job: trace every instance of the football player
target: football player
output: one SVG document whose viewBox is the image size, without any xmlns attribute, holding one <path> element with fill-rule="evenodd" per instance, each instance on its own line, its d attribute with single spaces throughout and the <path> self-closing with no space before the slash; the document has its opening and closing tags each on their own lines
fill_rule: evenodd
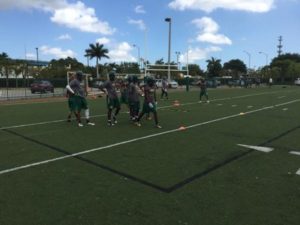
<svg viewBox="0 0 300 225">
<path fill-rule="evenodd" d="M 138 119 L 137 117 L 136 124 L 137 126 L 141 126 L 140 121 L 142 117 L 143 117 L 145 113 L 153 113 L 154 117 L 155 125 L 155 127 L 160 128 L 162 128 L 161 127 L 158 122 L 158 117 L 156 109 L 157 102 L 156 99 L 156 90 L 155 81 L 153 78 L 149 77 L 147 80 L 146 84 L 144 87 L 144 100 L 142 112 L 140 113 Z"/>
<path fill-rule="evenodd" d="M 163 97 L 165 96 L 168 101 L 168 84 L 167 79 L 165 76 L 162 81 L 162 85 L 161 90 L 162 91 L 161 94 L 161 99 L 165 98 Z"/>
<path fill-rule="evenodd" d="M 200 87 L 200 98 L 199 103 L 203 102 L 202 101 L 202 97 L 205 96 L 206 98 L 206 103 L 209 103 L 207 91 L 207 85 L 205 79 L 200 79 L 199 85 Z"/>
<path fill-rule="evenodd" d="M 89 110 L 87 102 L 85 98 L 85 94 L 84 90 L 81 85 L 81 84 L 83 77 L 83 73 L 81 72 L 76 72 L 76 74 L 75 79 L 72 80 L 67 87 L 68 91 L 72 94 L 70 98 L 71 98 L 75 105 L 74 108 L 75 108 L 76 116 L 79 128 L 80 127 L 84 126 L 83 125 L 81 121 L 81 111 L 83 108 L 85 115 L 85 117 L 87 125 L 95 126 L 95 123 L 90 122 L 89 114 Z"/>
<path fill-rule="evenodd" d="M 104 83 L 104 84 L 100 86 L 100 90 L 104 91 L 105 92 L 107 97 L 106 98 L 107 106 L 108 110 L 107 114 L 108 126 L 112 126 L 116 124 L 117 123 L 117 119 L 116 117 L 121 109 L 120 104 L 117 93 L 115 85 L 115 74 L 113 71 L 109 73 L 109 80 L 105 82 Z M 113 109 L 115 109 L 115 111 L 113 114 Z"/>
<path fill-rule="evenodd" d="M 128 94 L 128 100 L 130 111 L 130 116 L 132 121 L 136 122 L 138 117 L 140 106 L 140 101 L 139 96 L 143 96 L 143 94 L 141 90 L 138 85 L 138 79 L 136 75 L 133 76 L 128 78 L 129 83 Z"/>
</svg>

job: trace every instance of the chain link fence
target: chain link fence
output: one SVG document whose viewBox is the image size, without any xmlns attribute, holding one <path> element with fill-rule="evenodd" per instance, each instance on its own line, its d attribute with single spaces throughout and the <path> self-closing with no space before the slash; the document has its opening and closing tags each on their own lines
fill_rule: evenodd
<svg viewBox="0 0 300 225">
<path fill-rule="evenodd" d="M 66 79 L 56 78 L 58 79 L 44 79 L 50 82 L 53 86 L 54 87 L 53 92 L 43 91 L 36 91 L 32 93 L 31 85 L 35 80 L 31 78 L 0 78 L 0 101 L 13 100 L 24 99 L 47 98 L 54 97 L 63 96 L 65 92 L 65 87 L 67 83 Z"/>
</svg>

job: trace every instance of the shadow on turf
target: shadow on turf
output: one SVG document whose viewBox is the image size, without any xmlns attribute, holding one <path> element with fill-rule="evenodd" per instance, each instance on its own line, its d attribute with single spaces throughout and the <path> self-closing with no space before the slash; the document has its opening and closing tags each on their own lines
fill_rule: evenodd
<svg viewBox="0 0 300 225">
<path fill-rule="evenodd" d="M 172 186 L 165 188 L 142 179 L 126 173 L 121 171 L 116 170 L 108 166 L 100 164 L 91 160 L 85 158 L 81 156 L 74 156 L 74 158 L 84 162 L 102 169 L 113 173 L 141 184 L 152 188 L 161 192 L 167 193 L 171 193 L 194 181 L 195 180 L 207 175 L 212 172 L 226 165 L 247 155 L 256 150 L 250 149 L 226 159 L 209 168 L 183 180 L 177 183 Z M 28 141 L 35 143 L 66 155 L 71 155 L 72 153 L 54 146 L 47 144 L 26 136 L 13 131 L 7 129 L 3 129 L 3 131 L 17 136 L 22 138 Z M 296 130 L 300 128 L 300 126 L 297 126 L 284 132 L 274 137 L 273 137 L 262 143 L 258 146 L 266 146 L 274 141 L 279 139 Z"/>
</svg>

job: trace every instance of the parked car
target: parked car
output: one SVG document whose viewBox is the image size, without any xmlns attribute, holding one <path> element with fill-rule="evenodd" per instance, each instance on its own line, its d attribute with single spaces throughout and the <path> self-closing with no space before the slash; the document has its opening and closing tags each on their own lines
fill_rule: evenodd
<svg viewBox="0 0 300 225">
<path fill-rule="evenodd" d="M 295 85 L 300 85 L 300 78 L 296 78 L 296 80 L 294 82 Z"/>
<path fill-rule="evenodd" d="M 171 88 L 178 88 L 178 82 L 174 81 L 176 80 L 170 80 L 172 81 L 168 82 L 168 87 Z M 162 86 L 162 81 L 164 80 L 160 79 L 156 79 L 155 81 L 157 88 L 161 88 Z"/>
<path fill-rule="evenodd" d="M 31 93 L 37 93 L 35 92 L 44 93 L 49 92 L 54 93 L 54 87 L 50 81 L 44 80 L 37 80 L 35 81 L 30 85 Z"/>
<path fill-rule="evenodd" d="M 94 88 L 98 88 L 99 89 L 103 83 L 103 81 L 97 80 L 96 80 L 92 83 L 92 87 Z"/>
<path fill-rule="evenodd" d="M 178 82 L 174 80 L 171 80 L 169 83 L 169 88 L 178 88 Z"/>
<path fill-rule="evenodd" d="M 155 83 L 157 87 L 157 88 L 161 88 L 162 86 L 162 79 L 155 79 Z"/>
</svg>

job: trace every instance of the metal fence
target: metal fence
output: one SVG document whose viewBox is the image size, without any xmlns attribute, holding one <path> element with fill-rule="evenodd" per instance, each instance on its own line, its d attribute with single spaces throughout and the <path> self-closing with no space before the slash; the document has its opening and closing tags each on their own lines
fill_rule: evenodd
<svg viewBox="0 0 300 225">
<path fill-rule="evenodd" d="M 52 92 L 44 92 L 46 93 L 38 92 L 32 93 L 31 90 L 31 83 L 33 83 L 34 79 L 26 79 L 0 78 L 0 101 L 11 100 L 24 99 L 45 98 L 55 97 L 59 96 L 63 96 L 65 92 L 66 79 L 50 79 L 52 80 L 46 79 L 49 81 L 53 84 L 54 88 L 53 94 Z"/>
</svg>

